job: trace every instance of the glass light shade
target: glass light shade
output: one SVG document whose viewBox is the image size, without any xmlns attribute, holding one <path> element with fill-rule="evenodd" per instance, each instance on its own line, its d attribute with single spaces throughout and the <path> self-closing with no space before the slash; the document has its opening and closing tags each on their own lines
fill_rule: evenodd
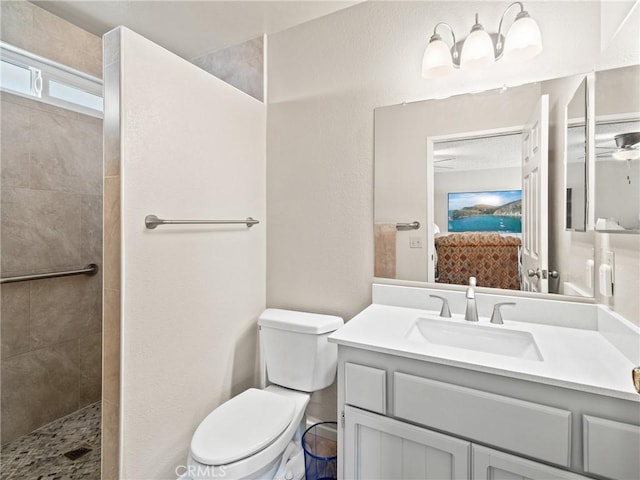
<svg viewBox="0 0 640 480">
<path fill-rule="evenodd" d="M 495 62 L 494 46 L 490 36 L 484 29 L 478 29 L 471 32 L 464 42 L 462 49 L 460 64 L 461 68 L 465 68 L 476 69 L 485 67 Z"/>
<path fill-rule="evenodd" d="M 640 158 L 640 150 L 633 148 L 624 148 L 612 153 L 613 158 L 617 160 L 632 160 Z"/>
<path fill-rule="evenodd" d="M 509 29 L 504 42 L 503 59 L 510 61 L 514 60 L 519 61 L 527 60 L 536 56 L 542 51 L 542 42 L 540 30 L 536 22 L 529 15 L 516 20 Z"/>
<path fill-rule="evenodd" d="M 423 56 L 422 69 L 422 77 L 428 79 L 434 78 L 448 74 L 454 69 L 451 53 L 446 43 L 442 40 L 432 40 L 428 45 Z"/>
</svg>

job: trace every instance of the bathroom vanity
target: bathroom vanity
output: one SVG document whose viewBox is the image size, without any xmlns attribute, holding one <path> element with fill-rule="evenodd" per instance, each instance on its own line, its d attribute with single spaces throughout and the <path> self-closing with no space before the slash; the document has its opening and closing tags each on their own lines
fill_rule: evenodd
<svg viewBox="0 0 640 480">
<path fill-rule="evenodd" d="M 640 363 L 640 329 L 600 305 L 479 293 L 476 298 L 480 322 L 464 321 L 465 301 L 464 292 L 385 285 L 373 285 L 373 303 L 329 338 L 338 345 L 339 478 L 348 479 L 577 479 L 581 478 L 640 479 L 640 396 L 632 385 L 631 370 Z M 489 324 L 493 304 L 507 300 L 516 302 L 516 306 L 503 310 L 504 325 Z M 453 318 L 440 318 L 440 300 L 430 297 L 433 293 L 448 299 Z"/>
</svg>

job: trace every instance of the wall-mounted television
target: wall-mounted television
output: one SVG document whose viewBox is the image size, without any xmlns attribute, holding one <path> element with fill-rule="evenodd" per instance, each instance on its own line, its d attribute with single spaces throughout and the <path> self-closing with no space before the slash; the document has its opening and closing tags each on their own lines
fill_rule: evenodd
<svg viewBox="0 0 640 480">
<path fill-rule="evenodd" d="M 501 191 L 465 192 L 448 193 L 448 232 L 495 232 L 522 233 L 522 190 L 505 190 Z"/>
</svg>

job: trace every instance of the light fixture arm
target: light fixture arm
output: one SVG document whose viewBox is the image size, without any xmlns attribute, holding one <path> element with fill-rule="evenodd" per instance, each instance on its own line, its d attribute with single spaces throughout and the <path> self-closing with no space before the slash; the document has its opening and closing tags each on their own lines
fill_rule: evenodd
<svg viewBox="0 0 640 480">
<path fill-rule="evenodd" d="M 453 41 L 452 54 L 454 60 L 457 60 L 459 55 L 457 49 L 456 41 L 456 37 L 453 29 L 448 23 L 440 22 L 435 25 L 433 34 L 430 41 L 437 40 L 441 40 L 441 36 L 437 32 L 437 28 L 442 25 L 447 27 L 451 33 Z"/>
<path fill-rule="evenodd" d="M 520 8 L 520 12 L 516 16 L 516 20 L 524 17 L 528 17 L 529 15 L 524 9 L 523 2 L 517 1 L 510 4 L 504 11 L 501 17 L 499 24 L 497 37 L 496 44 L 496 52 L 501 55 L 503 47 L 502 34 L 502 27 L 504 19 L 507 13 L 513 6 L 518 5 Z"/>
</svg>

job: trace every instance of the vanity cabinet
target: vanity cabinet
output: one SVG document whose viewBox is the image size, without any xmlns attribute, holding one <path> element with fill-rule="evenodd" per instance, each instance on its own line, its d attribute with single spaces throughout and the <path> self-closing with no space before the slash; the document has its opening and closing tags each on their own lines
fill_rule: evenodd
<svg viewBox="0 0 640 480">
<path fill-rule="evenodd" d="M 462 480 L 468 479 L 471 446 L 469 442 L 402 422 L 383 416 L 352 407 L 346 406 L 344 414 L 345 478 L 363 480 L 389 479 Z"/>
<path fill-rule="evenodd" d="M 471 443 L 460 439 L 346 405 L 344 415 L 344 443 L 345 447 L 344 466 L 344 478 L 362 480 L 416 479 L 433 480 L 508 480 L 579 480 L 587 477 Z"/>
<path fill-rule="evenodd" d="M 640 478 L 640 459 L 637 454 L 640 443 L 639 409 L 636 402 L 443 364 L 339 345 L 338 386 L 338 406 L 341 419 L 339 430 L 339 479 L 417 479 L 530 480 L 603 478 L 624 480 Z"/>
</svg>

